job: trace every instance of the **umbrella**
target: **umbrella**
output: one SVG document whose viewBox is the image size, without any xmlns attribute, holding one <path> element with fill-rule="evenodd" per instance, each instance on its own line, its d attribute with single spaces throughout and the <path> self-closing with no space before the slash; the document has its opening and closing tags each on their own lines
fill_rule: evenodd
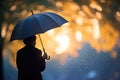
<svg viewBox="0 0 120 80">
<path fill-rule="evenodd" d="M 10 40 L 11 41 L 17 40 L 21 40 L 30 36 L 46 32 L 47 31 L 54 28 L 59 27 L 63 24 L 67 22 L 68 22 L 68 21 L 59 15 L 55 13 L 51 12 L 44 12 L 36 14 L 33 14 L 32 10 L 31 9 L 32 15 L 18 22 L 13 30 Z M 45 54 L 45 51 L 40 35 L 39 36 L 43 49 L 43 50 Z"/>
</svg>

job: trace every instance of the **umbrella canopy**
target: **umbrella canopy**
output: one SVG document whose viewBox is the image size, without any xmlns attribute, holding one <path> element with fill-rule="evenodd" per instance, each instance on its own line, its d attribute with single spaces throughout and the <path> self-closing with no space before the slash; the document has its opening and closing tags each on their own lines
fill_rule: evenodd
<svg viewBox="0 0 120 80">
<path fill-rule="evenodd" d="M 24 19 L 17 23 L 13 31 L 11 36 L 10 41 L 17 40 L 21 40 L 27 37 L 37 34 L 43 33 L 51 29 L 58 27 L 67 22 L 68 22 L 68 21 L 64 19 L 64 18 L 59 15 L 55 13 L 49 12 L 42 12 L 44 13 L 34 14 Z"/>
</svg>

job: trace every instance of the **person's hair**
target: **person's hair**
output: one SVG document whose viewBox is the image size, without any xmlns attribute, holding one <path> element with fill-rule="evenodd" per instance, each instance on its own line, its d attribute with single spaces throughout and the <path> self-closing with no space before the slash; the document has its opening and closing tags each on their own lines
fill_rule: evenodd
<svg viewBox="0 0 120 80">
<path fill-rule="evenodd" d="M 36 40 L 36 36 L 31 36 L 29 37 L 28 37 L 24 39 L 23 40 L 24 44 L 29 45 L 30 45 Z"/>
</svg>

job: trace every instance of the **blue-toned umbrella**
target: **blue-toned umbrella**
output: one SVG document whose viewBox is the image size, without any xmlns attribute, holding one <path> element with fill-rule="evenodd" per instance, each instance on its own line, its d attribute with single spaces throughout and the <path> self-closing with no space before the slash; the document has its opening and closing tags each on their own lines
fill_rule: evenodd
<svg viewBox="0 0 120 80">
<path fill-rule="evenodd" d="M 11 36 L 10 41 L 17 40 L 21 40 L 30 36 L 46 32 L 47 31 L 54 28 L 59 27 L 63 24 L 67 22 L 68 22 L 68 21 L 59 15 L 55 13 L 51 12 L 45 12 L 37 14 L 34 14 L 33 13 L 32 11 L 32 13 L 33 15 L 30 16 L 24 19 L 17 23 L 13 31 Z M 41 38 L 40 38 L 44 52 L 45 52 L 43 44 Z"/>
<path fill-rule="evenodd" d="M 34 14 L 24 19 L 17 23 L 12 33 L 12 35 L 10 41 L 17 40 L 21 40 L 32 35 L 43 33 L 49 30 L 54 28 L 59 27 L 63 24 L 67 22 L 69 22 L 57 14 L 56 13 L 48 12 L 42 12 L 44 13 Z"/>
</svg>

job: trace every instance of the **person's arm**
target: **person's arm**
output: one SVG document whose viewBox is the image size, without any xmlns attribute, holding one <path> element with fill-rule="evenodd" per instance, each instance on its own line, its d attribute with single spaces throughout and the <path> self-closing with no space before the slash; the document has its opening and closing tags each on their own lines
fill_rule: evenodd
<svg viewBox="0 0 120 80">
<path fill-rule="evenodd" d="M 38 49 L 36 49 L 37 54 L 38 52 L 39 58 L 39 64 L 38 62 L 40 69 L 41 72 L 45 70 L 46 66 L 46 62 L 44 57 L 42 55 L 42 51 Z"/>
</svg>

